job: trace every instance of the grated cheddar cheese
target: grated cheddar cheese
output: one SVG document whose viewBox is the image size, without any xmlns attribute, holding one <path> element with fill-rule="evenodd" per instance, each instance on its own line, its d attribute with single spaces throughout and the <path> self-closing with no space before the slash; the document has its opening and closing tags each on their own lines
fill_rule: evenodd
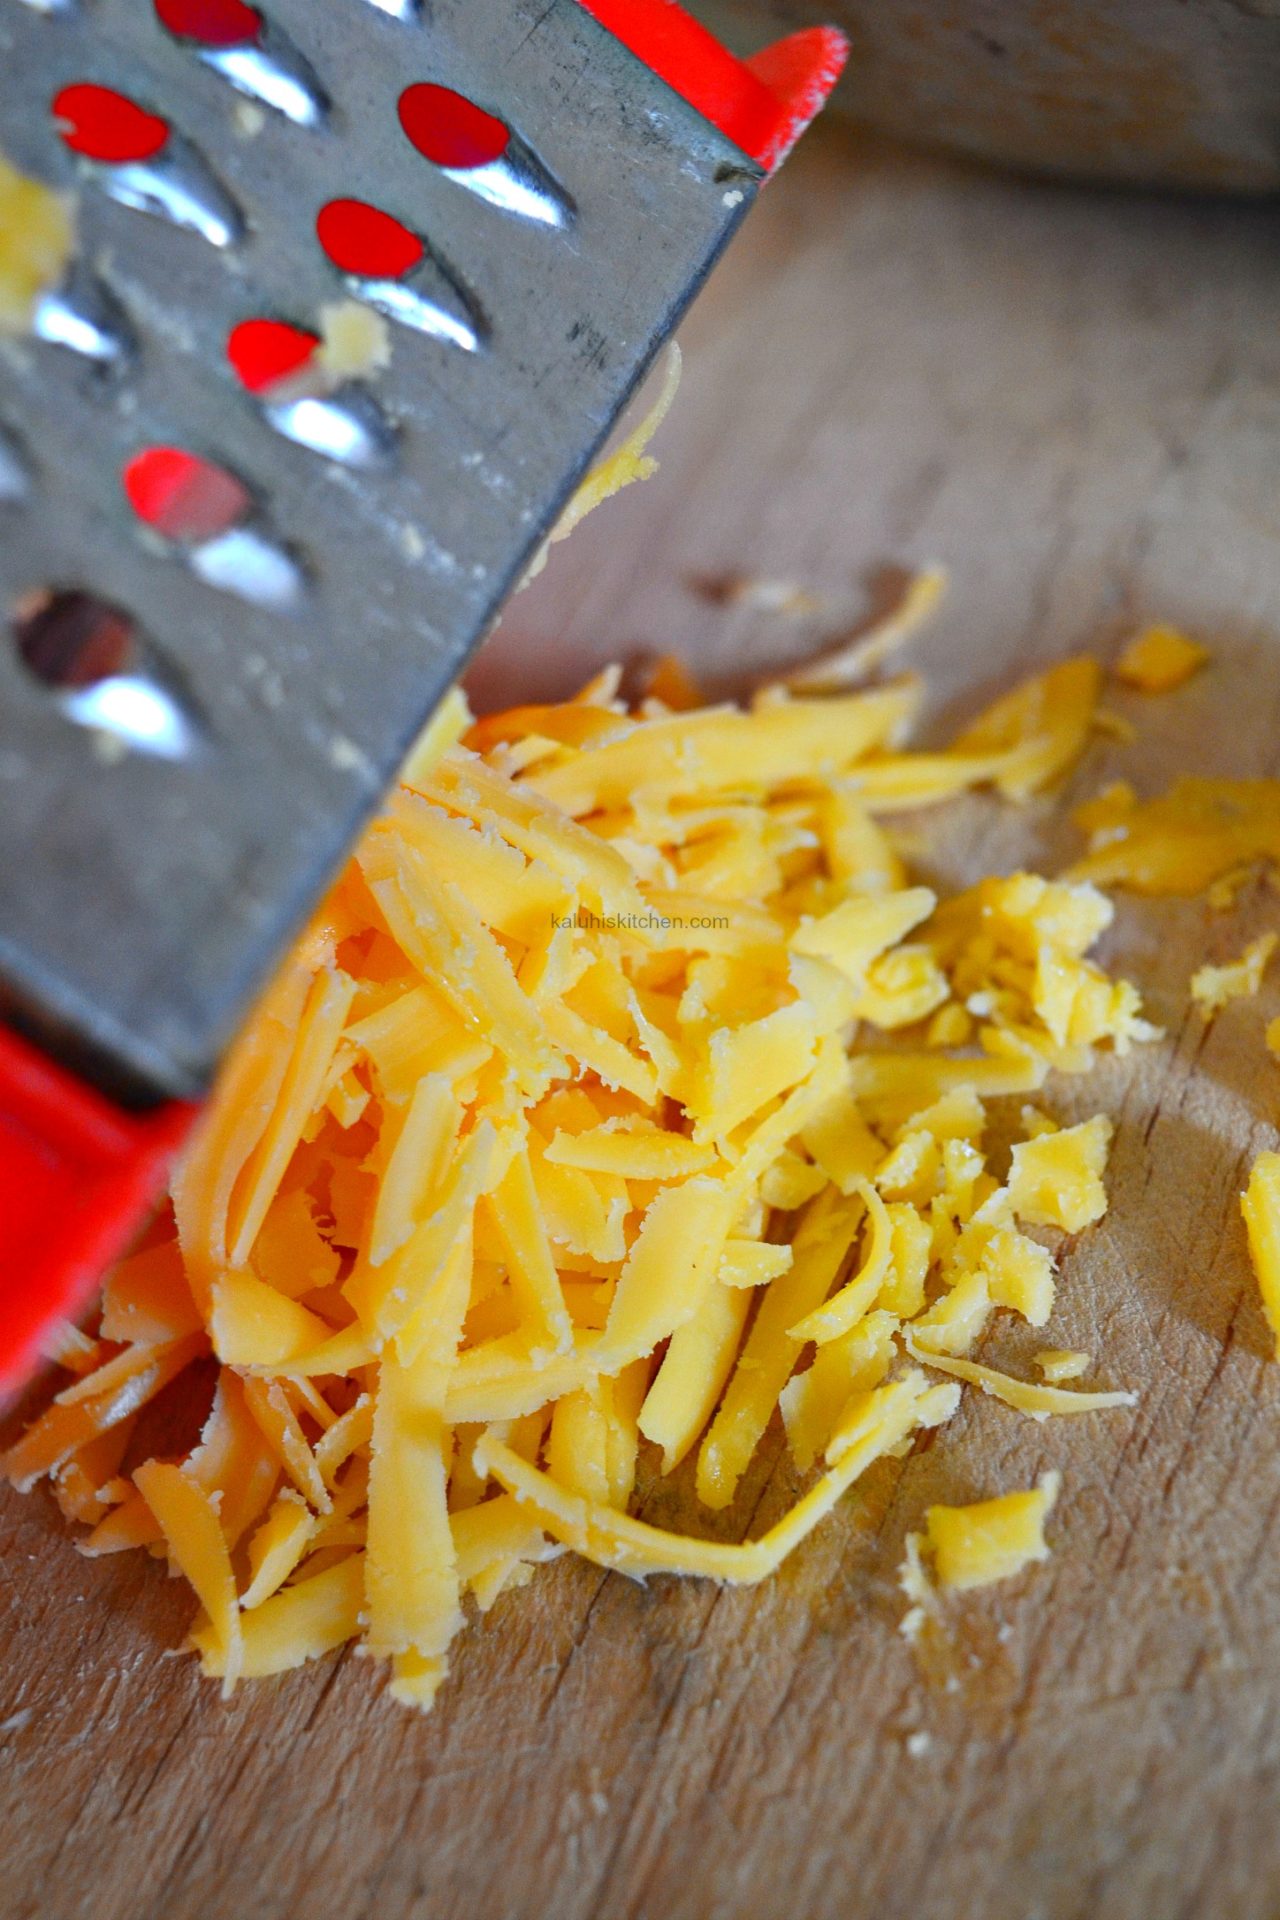
<svg viewBox="0 0 1280 1920">
<path fill-rule="evenodd" d="M 92 1554 L 143 1545 L 183 1573 L 201 1603 L 192 1643 L 222 1685 L 294 1667 L 354 1638 L 388 1666 L 394 1699 L 429 1708 L 472 1604 L 483 1611 L 565 1549 L 636 1576 L 671 1571 L 742 1583 L 767 1578 L 869 1469 L 952 1417 L 969 1385 L 1035 1417 L 1132 1404 L 1132 1396 L 1018 1381 L 969 1357 L 1003 1321 L 1043 1327 L 1053 1312 L 1058 1258 L 1030 1229 L 1078 1232 L 1102 1215 L 1109 1120 L 1061 1128 L 1027 1105 L 1006 1178 L 987 1153 L 988 1103 L 1153 1038 L 1134 989 L 1089 958 L 1112 910 L 1093 885 L 1013 873 L 946 899 L 911 880 L 880 816 L 982 785 L 1019 799 L 1059 777 L 1085 745 L 1097 704 L 1098 667 L 1082 658 L 1038 676 L 997 703 L 949 749 L 915 752 L 906 739 L 921 696 L 913 679 L 812 699 L 772 686 L 746 707 L 697 705 L 686 682 L 629 709 L 606 674 L 571 701 L 474 720 L 451 694 L 406 763 L 400 783 L 239 1040 L 156 1224 L 106 1283 L 98 1326 L 58 1344 L 68 1380 L 2 1463 L 18 1487 L 46 1478 Z M 727 1541 L 698 1519 L 659 1528 L 634 1510 L 656 1478 L 679 1472 L 706 1515 L 729 1507 L 769 1427 L 779 1418 L 808 1489 L 758 1539 Z M 1028 1558 L 1046 1491 L 992 1516 L 982 1557 L 936 1509 L 928 1525 L 939 1574 Z M 168 1384 L 213 1372 L 214 1400 L 184 1448 L 151 1458 L 146 1410 Z"/>
</svg>

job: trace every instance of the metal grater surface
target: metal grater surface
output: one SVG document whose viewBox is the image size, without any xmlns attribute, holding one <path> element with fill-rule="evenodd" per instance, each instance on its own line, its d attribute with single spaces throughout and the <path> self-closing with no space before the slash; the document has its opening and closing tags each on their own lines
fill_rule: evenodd
<svg viewBox="0 0 1280 1920">
<path fill-rule="evenodd" d="M 148 645 L 146 675 L 176 703 L 190 731 L 173 755 L 135 750 L 74 719 L 66 697 L 33 678 L 0 624 L 0 1009 L 118 1097 L 138 1102 L 201 1091 L 255 989 L 383 793 L 425 716 L 478 641 L 754 195 L 762 170 L 569 0 L 263 0 L 268 29 L 247 69 L 169 34 L 149 0 L 0 0 L 0 148 L 19 169 L 78 195 L 78 263 L 43 320 L 51 339 L 0 342 L 0 609 L 46 587 L 89 590 L 134 615 Z M 343 400 L 381 462 L 365 467 L 289 439 L 238 382 L 225 356 L 231 328 L 262 315 L 314 328 L 321 306 L 352 294 L 395 306 L 395 289 L 345 280 L 315 238 L 319 209 L 347 197 L 381 208 L 425 240 L 434 258 L 409 292 L 477 343 L 423 333 L 421 306 L 390 322 L 392 364 Z M 126 464 L 151 445 L 187 448 L 238 475 L 255 500 L 249 541 L 201 578 L 192 556 L 138 525 L 120 482 Z M 417 81 L 454 88 L 512 128 L 514 157 L 497 205 L 475 189 L 484 183 L 430 164 L 401 131 L 397 101 Z M 75 82 L 110 86 L 168 123 L 171 141 L 147 178 L 74 157 L 60 139 L 50 102 Z M 256 590 L 292 605 L 259 605 L 240 596 Z"/>
</svg>

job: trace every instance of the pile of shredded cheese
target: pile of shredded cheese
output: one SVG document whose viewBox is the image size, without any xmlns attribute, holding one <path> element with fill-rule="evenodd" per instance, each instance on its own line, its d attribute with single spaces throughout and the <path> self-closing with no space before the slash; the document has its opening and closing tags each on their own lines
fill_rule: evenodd
<svg viewBox="0 0 1280 1920">
<path fill-rule="evenodd" d="M 687 707 L 688 681 L 667 672 L 676 700 L 627 709 L 609 672 L 571 701 L 473 720 L 453 694 L 231 1058 L 162 1218 L 106 1283 L 97 1328 L 67 1335 L 56 1357 L 75 1376 L 9 1451 L 4 1470 L 23 1489 L 46 1477 L 90 1555 L 143 1546 L 186 1575 L 203 1610 L 192 1634 L 206 1670 L 226 1683 L 291 1667 L 353 1638 L 389 1665 L 396 1698 L 429 1706 L 470 1598 L 481 1610 L 565 1548 L 634 1575 L 671 1571 L 749 1583 L 770 1574 L 872 1464 L 954 1415 L 966 1382 L 1036 1419 L 1128 1404 L 1132 1396 L 1055 1384 L 1081 1370 L 1050 1351 L 1041 1381 L 1018 1379 L 968 1357 L 996 1315 L 1046 1326 L 1054 1308 L 1056 1235 L 1079 1233 L 1103 1213 L 1109 1120 L 1062 1128 L 1030 1105 L 1005 1174 L 988 1158 L 986 1105 L 1152 1036 L 1134 988 L 1088 958 L 1112 911 L 1094 887 L 1014 873 L 942 903 L 907 873 L 882 817 L 985 783 L 1024 797 L 1067 770 L 1089 738 L 1101 675 L 1078 658 L 1018 687 L 942 752 L 905 744 L 921 693 L 912 678 L 826 699 L 767 689 L 748 707 Z M 728 1508 L 776 1413 L 809 1489 L 769 1532 L 740 1544 L 703 1537 L 695 1511 Z M 631 1512 L 642 1448 L 647 1471 L 688 1469 L 695 1496 L 688 1531 L 662 1530 Z M 178 1379 L 210 1409 L 186 1450 L 149 1458 L 147 1405 Z"/>
</svg>

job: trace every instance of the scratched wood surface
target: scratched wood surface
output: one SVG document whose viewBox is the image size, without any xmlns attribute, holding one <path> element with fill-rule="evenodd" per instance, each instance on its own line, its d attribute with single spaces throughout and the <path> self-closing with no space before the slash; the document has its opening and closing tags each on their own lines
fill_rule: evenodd
<svg viewBox="0 0 1280 1920">
<path fill-rule="evenodd" d="M 153 1562 L 80 1560 L 43 1499 L 0 1498 L 0 1914 L 6 1919 L 624 1920 L 1270 1920 L 1280 1908 L 1280 1379 L 1246 1272 L 1236 1198 L 1250 1155 L 1275 1139 L 1280 1073 L 1261 1048 L 1280 983 L 1205 1028 L 1187 1009 L 1186 978 L 1201 955 L 1230 956 L 1280 909 L 1262 885 L 1216 918 L 1199 903 L 1123 903 L 1110 952 L 1141 981 L 1167 1042 L 1050 1097 L 1061 1114 L 1108 1109 L 1118 1120 L 1110 1216 L 1066 1254 L 1053 1342 L 1092 1350 L 1100 1379 L 1140 1390 L 1137 1409 L 1040 1427 L 990 1402 L 973 1405 L 925 1451 L 877 1470 L 771 1586 L 742 1594 L 661 1579 L 644 1588 L 564 1560 L 467 1634 L 437 1712 L 422 1722 L 386 1704 L 371 1666 L 341 1658 L 221 1702 L 178 1655 L 189 1603 Z M 1098 743 L 1072 784 L 1082 794 L 1122 771 L 1146 789 L 1184 768 L 1274 772 L 1280 759 L 1280 214 L 1086 195 L 958 171 L 823 135 L 772 189 L 687 330 L 688 378 L 656 482 L 587 526 L 510 615 L 477 678 L 499 694 L 564 685 L 578 664 L 632 649 L 684 649 L 726 678 L 800 649 L 857 614 L 878 568 L 941 559 L 954 573 L 948 608 L 911 653 L 936 682 L 935 725 L 1019 671 L 1086 643 L 1110 652 L 1135 619 L 1168 616 L 1212 641 L 1218 661 L 1195 686 L 1163 701 L 1113 700 L 1141 729 L 1135 744 Z M 946 1631 L 922 1661 L 899 1636 L 895 1567 L 925 1504 L 1022 1486 L 1050 1463 L 1065 1475 L 1048 1565 L 949 1607 Z M 921 866 L 946 878 L 1025 860 L 1062 861 L 1076 843 L 1056 804 L 1017 813 L 977 800 L 921 833 Z M 696 583 L 741 571 L 803 582 L 827 607 L 805 621 L 715 603 Z M 766 1524 L 795 1492 L 770 1455 L 751 1476 L 731 1522 Z M 999 1332 L 987 1352 L 1012 1362 L 1040 1341 Z"/>
</svg>

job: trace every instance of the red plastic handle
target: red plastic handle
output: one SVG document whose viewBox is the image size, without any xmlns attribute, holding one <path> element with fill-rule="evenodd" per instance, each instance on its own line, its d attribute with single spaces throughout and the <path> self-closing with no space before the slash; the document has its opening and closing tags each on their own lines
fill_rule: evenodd
<svg viewBox="0 0 1280 1920">
<path fill-rule="evenodd" d="M 844 35 L 832 27 L 802 30 L 746 61 L 737 58 L 674 0 L 579 0 L 592 15 L 701 114 L 771 172 L 777 167 L 827 100 L 846 63 L 850 47 Z"/>
<path fill-rule="evenodd" d="M 44 1336 L 56 1321 L 77 1315 L 110 1262 L 123 1250 L 161 1187 L 198 1109 L 176 1102 L 143 1116 L 128 1114 L 85 1085 L 7 1027 L 0 1025 L 0 1396 L 18 1384 L 38 1359 Z"/>
</svg>

